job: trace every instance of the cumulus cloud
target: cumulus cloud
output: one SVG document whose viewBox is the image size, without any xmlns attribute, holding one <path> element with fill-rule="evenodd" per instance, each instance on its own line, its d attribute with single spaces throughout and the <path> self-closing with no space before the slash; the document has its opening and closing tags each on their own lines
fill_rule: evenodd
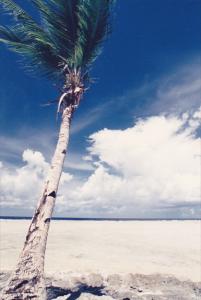
<svg viewBox="0 0 201 300">
<path fill-rule="evenodd" d="M 24 164 L 22 167 L 12 167 L 14 168 L 4 166 L 2 162 L 0 162 L 0 194 L 1 206 L 9 207 L 26 207 L 27 210 L 33 208 L 36 204 L 37 199 L 40 195 L 45 178 L 47 176 L 49 168 L 49 164 L 45 161 L 44 156 L 39 152 L 28 149 L 23 152 L 22 157 Z M 61 180 L 61 185 L 70 180 L 71 180 L 72 176 L 67 173 L 63 173 Z"/>
<path fill-rule="evenodd" d="M 132 127 L 122 130 L 116 130 L 104 129 L 93 134 L 89 137 L 90 143 L 88 154 L 84 159 L 90 161 L 94 167 L 91 172 L 90 176 L 81 179 L 63 172 L 57 203 L 57 214 L 78 216 L 105 216 L 144 217 L 162 217 L 166 216 L 189 217 L 198 216 L 198 211 L 200 200 L 200 138 L 196 135 L 201 119 L 201 108 L 192 114 L 185 113 L 181 116 L 166 115 L 152 116 L 145 119 L 139 119 Z M 33 207 L 37 197 L 40 193 L 49 165 L 45 160 L 42 153 L 29 150 L 25 150 L 22 157 L 25 165 L 19 168 L 10 170 L 1 163 L 0 184 L 2 205 L 21 206 Z"/>
<path fill-rule="evenodd" d="M 87 154 L 83 157 L 85 151 L 68 154 L 64 168 L 73 172 L 74 176 L 64 172 L 61 179 L 56 209 L 57 214 L 68 216 L 153 217 L 200 217 L 200 136 L 201 109 L 198 108 L 200 104 L 201 86 L 199 64 L 195 61 L 163 77 L 146 83 L 142 86 L 126 92 L 121 96 L 110 99 L 98 108 L 91 111 L 91 118 L 83 119 L 73 127 L 72 132 L 77 133 L 86 128 L 99 118 L 111 124 L 111 111 L 115 113 L 118 119 L 118 125 L 126 129 L 103 129 L 92 134 L 89 138 L 90 145 L 87 150 Z M 41 134 L 37 132 L 25 137 L 24 133 L 14 138 L 0 136 L 1 147 L 0 152 L 3 162 L 0 162 L 0 198 L 2 207 L 19 207 L 34 208 L 49 168 L 49 164 L 44 157 L 49 160 L 52 154 L 48 149 L 54 149 L 56 135 L 44 130 Z M 23 166 L 19 166 L 19 153 L 22 153 Z M 132 124 L 133 116 L 138 117 L 142 117 Z M 39 149 L 35 151 L 29 149 Z M 24 151 L 27 147 L 31 148 Z"/>
<path fill-rule="evenodd" d="M 181 117 L 160 115 L 138 120 L 132 127 L 122 130 L 114 130 L 104 129 L 91 135 L 90 140 L 91 145 L 88 149 L 88 154 L 85 159 L 93 163 L 94 169 L 89 177 L 84 180 L 74 177 L 67 173 L 63 173 L 57 203 L 57 212 L 60 213 L 76 215 L 145 217 L 160 216 L 171 213 L 181 217 L 197 216 L 200 200 L 200 139 L 196 134 L 201 118 L 201 109 L 192 114 L 184 113 Z M 23 152 L 22 158 L 25 165 L 15 169 L 8 169 L 1 162 L 0 167 L 1 171 L 0 175 L 1 205 L 6 206 L 21 206 L 34 207 L 37 194 L 39 197 L 49 166 L 42 154 L 28 149 Z"/>
<path fill-rule="evenodd" d="M 93 210 L 107 211 L 111 214 L 127 215 L 131 216 L 143 213 L 149 215 L 149 210 L 161 211 L 165 209 L 179 209 L 181 213 L 192 215 L 200 204 L 200 138 L 196 137 L 196 131 L 200 123 L 200 115 L 201 111 L 199 110 L 191 116 L 185 113 L 182 117 L 170 116 L 153 116 L 143 120 L 139 120 L 133 127 L 122 130 L 114 130 L 104 129 L 90 136 L 92 145 L 89 149 L 90 159 L 93 159 L 96 169 L 83 185 L 82 185 L 70 196 L 81 200 L 84 206 Z"/>
<path fill-rule="evenodd" d="M 30 129 L 26 130 L 26 131 L 21 129 L 15 136 L 6 136 L 0 135 L 0 158 L 6 166 L 10 165 L 12 168 L 12 164 L 20 165 L 21 159 L 21 155 L 26 148 L 33 149 L 37 149 L 37 151 L 45 154 L 45 158 L 50 162 L 53 152 L 54 148 L 56 144 L 58 132 L 56 131 L 52 131 L 45 129 L 41 132 L 34 131 Z M 73 171 L 89 171 L 93 169 L 93 166 L 89 162 L 82 160 L 82 153 L 76 152 L 71 152 L 67 154 L 71 158 L 65 161 L 65 167 Z M 27 136 L 27 131 L 29 133 Z"/>
</svg>

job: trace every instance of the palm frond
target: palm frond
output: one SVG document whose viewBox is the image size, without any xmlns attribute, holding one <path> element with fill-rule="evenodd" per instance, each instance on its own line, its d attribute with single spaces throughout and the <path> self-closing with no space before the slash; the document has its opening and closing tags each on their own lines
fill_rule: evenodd
<svg viewBox="0 0 201 300">
<path fill-rule="evenodd" d="M 52 44 L 53 42 L 47 34 L 39 25 L 36 21 L 32 20 L 34 19 L 18 5 L 12 0 L 1 0 L 0 4 L 3 8 L 4 12 L 9 14 L 13 17 L 16 22 L 15 30 L 21 31 L 26 38 L 28 40 L 32 41 L 32 38 L 33 39 L 45 42 L 47 45 L 48 43 Z"/>
<path fill-rule="evenodd" d="M 18 5 L 13 1 L 11 0 L 1 0 L 1 3 L 0 3 L 4 10 L 4 12 L 9 14 L 16 19 L 16 21 L 32 23 L 33 25 L 37 25 L 36 24 L 30 16 Z"/>
<path fill-rule="evenodd" d="M 7 45 L 10 50 L 20 54 L 23 59 L 24 64 L 24 68 L 29 71 L 35 71 L 39 70 L 45 75 L 49 77 L 53 77 L 58 76 L 61 72 L 58 66 L 61 62 L 57 55 L 52 52 L 52 49 L 49 44 L 45 44 L 43 41 L 41 42 L 38 40 L 34 42 L 30 43 L 20 35 L 18 29 L 14 28 L 9 28 L 5 26 L 0 26 L 0 41 Z"/>
<path fill-rule="evenodd" d="M 37 7 L 40 12 L 41 17 L 43 21 L 44 26 L 52 40 L 55 42 L 57 49 L 59 55 L 64 58 L 69 56 L 72 54 L 77 36 L 77 16 L 76 11 L 77 13 L 77 7 L 79 3 L 79 0 L 51 0 L 47 1 L 37 0 L 31 0 L 32 3 Z"/>
<path fill-rule="evenodd" d="M 20 42 L 20 40 L 9 27 L 5 26 L 0 26 L 0 41 L 1 41 L 6 43 L 7 41 Z"/>
<path fill-rule="evenodd" d="M 61 63 L 61 59 L 56 55 L 56 48 L 54 43 L 45 31 L 18 5 L 14 1 L 10 0 L 3 0 L 0 4 L 3 8 L 5 13 L 9 13 L 18 21 L 16 26 L 1 26 L 0 35 L 0 41 L 4 43 L 13 51 L 23 56 L 23 61 L 25 61 L 25 68 L 29 70 L 38 68 L 45 71 L 45 75 L 48 73 L 54 75 L 54 73 L 58 74 L 60 70 L 58 70 Z"/>
<path fill-rule="evenodd" d="M 46 75 L 58 76 L 63 78 L 66 73 L 70 70 L 79 69 L 83 75 L 88 69 L 92 63 L 101 52 L 102 44 L 110 30 L 109 26 L 111 9 L 114 0 L 29 0 L 37 9 L 40 16 L 41 22 L 37 22 L 13 0 L 1 0 L 0 5 L 5 13 L 10 14 L 13 18 L 15 22 L 15 26 L 11 25 L 7 26 L 0 26 L 0 42 L 5 43 L 11 50 L 20 54 L 26 60 L 26 65 L 31 69 L 39 68 Z"/>
<path fill-rule="evenodd" d="M 78 9 L 78 17 L 79 21 L 78 30 L 78 39 L 76 44 L 75 53 L 75 57 L 74 59 L 79 66 L 83 66 L 87 67 L 93 63 L 93 62 L 101 52 L 102 44 L 110 31 L 110 15 L 112 4 L 115 2 L 112 0 L 81 0 Z"/>
</svg>

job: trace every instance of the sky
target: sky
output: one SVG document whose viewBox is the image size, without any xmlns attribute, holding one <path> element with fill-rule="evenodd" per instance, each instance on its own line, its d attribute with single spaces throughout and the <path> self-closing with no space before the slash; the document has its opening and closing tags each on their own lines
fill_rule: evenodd
<svg viewBox="0 0 201 300">
<path fill-rule="evenodd" d="M 73 118 L 70 143 L 60 184 L 54 215 L 63 217 L 154 218 L 199 218 L 201 214 L 200 195 L 200 163 L 201 147 L 200 138 L 201 100 L 201 0 L 170 0 L 166 1 L 154 0 L 118 0 L 114 10 L 112 33 L 104 45 L 103 52 L 96 62 L 91 73 L 94 83 L 87 92 Z M 20 65 L 18 56 L 0 45 L 0 196 L 1 203 L 0 214 L 10 216 L 31 216 L 38 200 L 53 155 L 60 123 L 56 122 L 56 106 L 42 107 L 43 103 L 57 98 L 59 93 L 53 82 L 38 76 L 32 77 L 24 72 Z M 9 20 L 0 11 L 0 24 L 8 24 Z M 24 6 L 24 0 L 15 1 Z"/>
</svg>

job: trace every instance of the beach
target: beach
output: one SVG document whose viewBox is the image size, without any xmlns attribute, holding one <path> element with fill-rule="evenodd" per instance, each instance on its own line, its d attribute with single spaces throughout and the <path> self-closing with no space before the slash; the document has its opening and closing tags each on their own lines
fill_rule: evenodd
<svg viewBox="0 0 201 300">
<path fill-rule="evenodd" d="M 124 285 L 133 280 L 136 286 L 137 282 L 141 282 L 141 286 L 148 285 L 148 282 L 157 282 L 157 292 L 154 296 L 161 297 L 161 291 L 162 285 L 167 289 L 164 285 L 165 281 L 170 283 L 173 291 L 173 286 L 177 286 L 177 294 L 180 285 L 181 289 L 181 293 L 185 291 L 184 285 L 189 288 L 188 284 L 196 290 L 195 294 L 189 290 L 187 294 L 189 299 L 198 299 L 196 289 L 201 281 L 201 272 L 200 268 L 201 260 L 200 221 L 185 221 L 177 220 L 169 221 L 78 221 L 52 220 L 48 241 L 46 256 L 45 272 L 47 277 L 50 282 L 64 288 L 64 285 L 72 287 L 72 281 L 76 285 L 82 281 L 90 286 L 92 286 L 98 282 L 107 286 L 106 282 L 108 282 L 111 290 L 111 281 L 114 285 L 121 286 L 120 281 Z M 29 226 L 30 220 L 1 220 L 0 225 L 1 244 L 0 245 L 0 265 L 2 274 L 6 274 L 14 268 L 24 241 L 26 232 Z M 140 299 L 148 299 L 149 294 L 138 291 Z M 184 295 L 180 294 L 180 299 L 184 299 Z M 170 298 L 160 298 L 163 299 L 171 299 L 172 295 Z M 139 290 L 143 288 L 139 286 Z M 93 297 L 97 297 L 94 293 Z"/>
</svg>

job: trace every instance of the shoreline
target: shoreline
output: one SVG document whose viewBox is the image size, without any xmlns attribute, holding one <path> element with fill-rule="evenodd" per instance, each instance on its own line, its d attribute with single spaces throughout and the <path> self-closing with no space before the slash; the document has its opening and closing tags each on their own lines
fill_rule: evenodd
<svg viewBox="0 0 201 300">
<path fill-rule="evenodd" d="M 95 218 L 89 217 L 52 217 L 51 220 L 54 221 L 54 220 L 57 221 L 201 221 L 201 218 L 126 218 L 120 217 L 114 218 L 94 217 Z M 32 218 L 32 216 L 0 216 L 0 221 L 3 220 L 31 220 Z"/>
</svg>

